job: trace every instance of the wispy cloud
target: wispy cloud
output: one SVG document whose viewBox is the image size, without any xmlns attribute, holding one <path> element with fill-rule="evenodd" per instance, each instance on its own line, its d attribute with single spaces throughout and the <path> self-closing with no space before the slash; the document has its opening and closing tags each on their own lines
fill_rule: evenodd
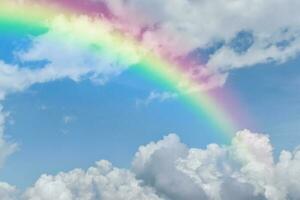
<svg viewBox="0 0 300 200">
<path fill-rule="evenodd" d="M 62 120 L 64 124 L 69 124 L 75 121 L 76 119 L 76 117 L 71 115 L 66 115 L 64 116 L 63 116 Z"/>
<path fill-rule="evenodd" d="M 5 126 L 6 121 L 8 116 L 9 116 L 9 113 L 3 111 L 3 108 L 0 103 L 0 167 L 3 165 L 7 158 L 8 157 L 12 154 L 18 149 L 18 145 L 15 143 L 7 141 L 7 139 L 4 134 Z"/>
<path fill-rule="evenodd" d="M 163 92 L 151 91 L 149 95 L 144 99 L 137 99 L 136 102 L 136 106 L 147 106 L 152 103 L 156 101 L 160 102 L 164 102 L 165 101 L 174 99 L 178 97 L 178 94 L 171 92 Z"/>
</svg>

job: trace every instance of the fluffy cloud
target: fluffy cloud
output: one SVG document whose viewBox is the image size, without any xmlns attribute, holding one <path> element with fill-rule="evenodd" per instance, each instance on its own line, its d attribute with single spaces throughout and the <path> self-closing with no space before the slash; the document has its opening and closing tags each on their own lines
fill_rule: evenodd
<svg viewBox="0 0 300 200">
<path fill-rule="evenodd" d="M 282 151 L 277 162 L 274 161 L 271 144 L 267 135 L 259 134 L 245 130 L 237 133 L 233 139 L 231 145 L 225 146 L 210 144 L 204 149 L 190 148 L 181 142 L 177 135 L 171 134 L 158 141 L 140 147 L 133 160 L 131 170 L 113 167 L 111 163 L 104 160 L 97 162 L 95 166 L 86 170 L 78 169 L 53 175 L 42 175 L 33 186 L 27 189 L 22 195 L 17 197 L 18 193 L 16 188 L 5 183 L 0 183 L 0 197 L 8 197 L 4 199 L 45 200 L 55 199 L 60 200 L 94 200 L 98 199 L 109 200 L 127 199 L 132 200 L 194 200 L 204 199 L 225 200 L 248 200 L 253 199 L 282 200 L 289 199 L 294 200 L 299 199 L 300 175 L 300 150 L 296 148 L 294 152 Z"/>
<path fill-rule="evenodd" d="M 188 149 L 185 145 L 181 143 L 176 135 L 170 135 L 161 141 L 141 147 L 135 157 L 133 164 L 133 170 L 140 179 L 144 180 L 146 184 L 155 188 L 158 193 L 168 199 L 196 199 L 267 199 L 271 200 L 280 199 L 297 199 L 300 194 L 295 188 L 300 188 L 300 182 L 297 177 L 300 175 L 300 170 L 299 149 L 292 152 L 283 151 L 280 156 L 279 162 L 275 163 L 272 153 L 272 148 L 269 139 L 266 135 L 252 133 L 246 130 L 237 133 L 230 146 L 220 146 L 216 144 L 209 144 L 206 149 Z"/>
<path fill-rule="evenodd" d="M 150 187 L 143 186 L 140 181 L 136 179 L 134 174 L 127 170 L 115 168 L 107 161 L 98 161 L 95 167 L 91 167 L 86 172 L 80 169 L 76 169 L 67 173 L 61 173 L 55 176 L 45 175 L 41 176 L 32 188 L 28 189 L 24 196 L 25 199 L 30 200 L 71 200 L 75 199 L 82 200 L 96 200 L 100 199 L 107 200 L 158 200 L 162 199 L 158 197 Z"/>
<path fill-rule="evenodd" d="M 8 183 L 0 182 L 0 199 L 7 200 L 18 200 L 18 189 L 17 191 L 16 187 L 9 185 Z"/>
<path fill-rule="evenodd" d="M 182 144 L 177 136 L 172 134 L 167 136 L 162 140 L 156 143 L 151 143 L 145 146 L 140 147 L 138 152 L 137 152 L 133 161 L 133 170 L 137 175 L 137 177 L 143 180 L 146 184 L 156 188 L 157 192 L 165 199 L 175 200 L 188 199 L 194 200 L 199 199 L 205 199 L 206 195 L 202 188 L 198 187 L 191 178 L 187 176 L 181 171 L 176 168 L 176 162 L 179 158 L 186 157 L 188 153 L 188 148 L 183 144 Z"/>
<path fill-rule="evenodd" d="M 248 0 L 240 1 L 214 0 L 195 1 L 175 0 L 171 2 L 167 1 L 154 0 L 150 2 L 134 0 L 125 1 L 121 0 L 98 0 L 106 3 L 115 16 L 120 19 L 120 27 L 127 31 L 129 26 L 132 34 L 140 34 L 142 29 L 142 39 L 143 43 L 164 54 L 171 55 L 174 57 L 184 55 L 193 50 L 199 48 L 205 48 L 213 46 L 216 42 L 220 42 L 224 45 L 219 46 L 209 57 L 208 64 L 209 68 L 217 68 L 217 70 L 228 70 L 232 68 L 248 66 L 272 60 L 279 61 L 284 61 L 289 58 L 296 55 L 300 49 L 299 35 L 300 31 L 300 19 L 298 12 L 300 5 L 299 1 L 291 0 L 284 1 L 280 0 L 260 0 L 252 1 Z M 249 34 L 240 34 L 244 32 Z"/>
</svg>

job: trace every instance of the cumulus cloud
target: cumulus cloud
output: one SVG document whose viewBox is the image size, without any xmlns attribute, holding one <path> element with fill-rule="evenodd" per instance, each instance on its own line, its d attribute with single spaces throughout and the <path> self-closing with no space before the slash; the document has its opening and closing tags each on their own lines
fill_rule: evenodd
<svg viewBox="0 0 300 200">
<path fill-rule="evenodd" d="M 283 151 L 278 162 L 274 162 L 272 148 L 268 136 L 260 134 L 252 133 L 248 130 L 244 130 L 237 133 L 230 146 L 220 146 L 216 144 L 209 144 L 206 149 L 187 148 L 179 139 L 176 135 L 170 135 L 166 137 L 161 141 L 140 147 L 140 148 L 133 161 L 133 170 L 140 179 L 144 180 L 146 184 L 156 188 L 157 193 L 168 199 L 195 199 L 268 199 L 272 200 L 279 199 L 297 199 L 300 194 L 294 189 L 300 187 L 298 178 L 300 174 L 299 149 L 292 152 Z M 287 168 L 281 168 L 284 164 Z M 288 163 L 293 163 L 290 167 Z M 291 174 L 287 175 L 288 170 Z"/>
<path fill-rule="evenodd" d="M 24 195 L 24 198 L 28 200 L 71 200 L 75 199 L 82 200 L 96 200 L 100 199 L 107 200 L 158 200 L 162 199 L 158 197 L 150 187 L 141 185 L 141 181 L 136 179 L 134 174 L 127 170 L 119 169 L 114 167 L 107 161 L 98 161 L 95 167 L 92 167 L 85 171 L 78 169 L 65 173 L 61 173 L 55 176 L 45 175 L 41 176 L 32 188 L 28 189 Z"/>
<path fill-rule="evenodd" d="M 287 151 L 282 151 L 278 159 L 274 158 L 270 141 L 267 135 L 252 133 L 246 129 L 238 132 L 229 146 L 222 146 L 215 144 L 209 144 L 205 149 L 191 148 L 181 142 L 177 135 L 171 134 L 156 142 L 152 142 L 139 148 L 133 159 L 132 169 L 122 169 L 115 167 L 108 161 L 103 160 L 96 163 L 96 165 L 85 170 L 77 169 L 67 172 L 62 172 L 56 175 L 42 175 L 33 186 L 28 189 L 20 196 L 16 188 L 5 183 L 0 183 L 0 194 L 8 199 L 41 200 L 71 200 L 75 199 L 82 200 L 94 200 L 98 199 L 109 200 L 127 199 L 132 200 L 197 200 L 201 199 L 240 200 L 284 200 L 288 199 L 295 200 L 299 199 L 300 175 L 300 150 L 296 148 L 293 152 Z"/>
<path fill-rule="evenodd" d="M 199 199 L 205 199 L 206 195 L 202 188 L 198 187 L 191 178 L 187 176 L 181 171 L 176 168 L 176 161 L 182 157 L 186 157 L 188 153 L 188 149 L 186 145 L 182 144 L 177 136 L 173 134 L 164 137 L 164 139 L 156 143 L 151 143 L 145 146 L 140 147 L 138 152 L 137 152 L 133 161 L 133 170 L 137 175 L 137 177 L 143 180 L 146 184 L 156 188 L 157 192 L 165 199 L 175 200 L 188 199 L 194 200 Z"/>
</svg>

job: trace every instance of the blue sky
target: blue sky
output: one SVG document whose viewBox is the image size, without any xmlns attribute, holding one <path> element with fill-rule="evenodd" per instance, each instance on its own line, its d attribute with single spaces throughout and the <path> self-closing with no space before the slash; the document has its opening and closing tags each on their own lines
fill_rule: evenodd
<svg viewBox="0 0 300 200">
<path fill-rule="evenodd" d="M 8 96 L 3 104 L 10 115 L 6 132 L 12 140 L 20 144 L 20 150 L 9 158 L 1 173 L 2 179 L 20 186 L 25 187 L 34 182 L 40 174 L 46 172 L 52 174 L 78 167 L 85 168 L 93 164 L 95 160 L 106 159 L 120 167 L 129 167 L 134 154 L 141 144 L 145 144 L 149 141 L 154 141 L 169 133 L 177 133 L 184 143 L 192 147 L 204 148 L 208 143 L 222 143 L 217 133 L 213 133 L 211 128 L 204 124 L 178 99 L 170 99 L 163 102 L 155 101 L 147 105 L 137 105 L 136 100 L 145 98 L 152 90 L 161 91 L 155 85 L 127 72 L 109 82 L 104 86 L 97 85 L 89 81 L 75 82 L 67 79 L 41 84 L 37 84 L 22 92 Z M 300 138 L 299 131 L 299 105 L 300 97 L 297 93 L 299 86 L 299 57 L 283 64 L 264 64 L 232 72 L 225 86 L 234 90 L 242 103 L 250 113 L 255 126 L 246 128 L 255 131 L 269 134 L 277 155 L 283 149 L 292 150 L 297 146 Z M 71 117 L 70 122 L 65 122 L 63 117 Z"/>
<path fill-rule="evenodd" d="M 189 1 L 175 0 L 172 8 L 164 1 L 113 1 L 99 0 L 116 19 L 110 22 L 111 29 L 104 33 L 107 38 L 113 39 L 114 31 L 121 31 L 135 37 L 140 30 L 140 43 L 155 53 L 168 57 L 171 61 L 185 64 L 187 76 L 198 80 L 204 80 L 197 89 L 231 91 L 241 107 L 231 104 L 230 111 L 247 113 L 246 119 L 239 119 L 237 129 L 229 143 L 225 143 L 221 133 L 207 122 L 206 116 L 196 115 L 192 106 L 187 105 L 179 94 L 141 76 L 132 69 L 145 56 L 140 52 L 131 53 L 138 58 L 119 64 L 118 55 L 128 50 L 126 41 L 109 54 L 90 50 L 94 43 L 87 40 L 78 45 L 74 40 L 80 24 L 91 29 L 87 34 L 99 31 L 94 25 L 100 18 L 74 13 L 72 20 L 60 13 L 47 21 L 48 30 L 33 34 L 27 29 L 22 32 L 16 32 L 0 28 L 0 199 L 11 200 L 100 200 L 197 200 L 201 199 L 240 200 L 248 199 L 267 200 L 297 200 L 300 195 L 300 151 L 299 147 L 300 135 L 300 14 L 300 3 L 293 0 L 284 1 L 262 0 L 260 4 L 254 4 L 247 1 L 231 2 L 220 0 Z M 178 87 L 183 81 L 178 79 Z"/>
</svg>

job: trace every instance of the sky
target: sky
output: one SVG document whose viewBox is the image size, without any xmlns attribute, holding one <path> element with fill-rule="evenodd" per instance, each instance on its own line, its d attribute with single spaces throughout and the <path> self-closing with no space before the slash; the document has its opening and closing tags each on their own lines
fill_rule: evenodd
<svg viewBox="0 0 300 200">
<path fill-rule="evenodd" d="M 237 1 L 215 0 L 193 1 L 175 0 L 170 7 L 170 1 L 104 0 L 22 1 L 4 1 L 0 3 L 0 10 L 4 13 L 10 9 L 23 9 L 26 17 L 38 10 L 54 10 L 54 14 L 37 21 L 47 28 L 35 31 L 29 22 L 19 29 L 5 22 L 7 16 L 0 14 L 0 199 L 15 200 L 155 200 L 265 199 L 270 200 L 299 199 L 300 175 L 300 96 L 299 92 L 300 82 L 300 18 L 298 14 L 300 3 L 295 0 L 281 0 Z M 184 74 L 184 78 L 176 78 L 171 87 L 156 79 L 155 74 L 135 71 L 135 67 L 141 65 L 149 52 L 169 64 L 161 67 L 180 68 L 178 72 Z M 235 124 L 228 141 L 224 139 L 224 128 L 213 124 L 217 117 L 205 113 L 206 108 L 196 106 L 204 101 L 193 104 L 186 102 L 185 97 L 194 97 L 198 94 L 208 95 L 214 106 L 224 107 L 224 113 L 231 117 Z M 121 33 L 121 41 L 115 45 L 109 41 L 118 41 L 114 33 Z M 180 89 L 189 79 L 192 84 Z"/>
</svg>

